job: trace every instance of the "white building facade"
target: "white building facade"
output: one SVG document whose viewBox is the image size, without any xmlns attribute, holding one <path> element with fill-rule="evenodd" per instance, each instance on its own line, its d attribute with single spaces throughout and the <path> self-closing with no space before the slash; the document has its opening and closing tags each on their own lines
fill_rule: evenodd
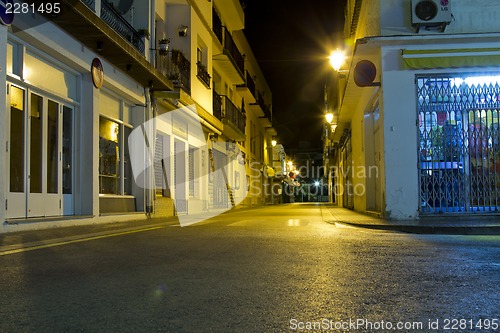
<svg viewBox="0 0 500 333">
<path fill-rule="evenodd" d="M 77 2 L 61 1 L 61 11 L 49 17 L 38 13 L 3 15 L 0 27 L 0 77 L 1 83 L 0 136 L 6 148 L 0 151 L 0 201 L 0 218 L 3 232 L 38 227 L 56 224 L 72 219 L 74 224 L 84 220 L 92 223 L 105 216 L 130 218 L 144 212 L 158 216 L 203 213 L 223 206 L 231 208 L 241 202 L 252 206 L 266 201 L 261 191 L 249 192 L 243 181 L 256 172 L 257 188 L 263 186 L 263 172 L 269 158 L 266 152 L 272 136 L 271 113 L 264 114 L 263 107 L 271 105 L 271 94 L 241 31 L 244 27 L 244 13 L 239 1 L 135 1 L 125 6 L 121 1 L 83 0 Z M 144 124 L 153 121 L 155 125 L 143 134 L 153 168 L 147 168 L 147 157 L 139 158 L 146 171 L 141 175 L 134 174 L 132 166 L 138 157 L 131 155 L 129 137 L 135 129 L 144 130 Z M 228 39 L 236 35 L 232 50 L 244 47 L 247 55 L 239 65 L 218 40 L 212 23 L 217 12 L 224 20 Z M 263 92 L 267 96 L 264 104 L 246 97 Z M 222 92 L 226 100 L 220 109 L 215 91 Z M 224 169 L 222 179 L 210 176 L 215 170 Z M 260 85 L 248 84 L 247 78 L 259 78 Z M 176 110 L 177 119 L 168 115 Z M 248 160 L 238 159 L 242 152 Z"/>
<path fill-rule="evenodd" d="M 453 215 L 496 214 L 500 213 L 500 171 L 499 118 L 500 54 L 496 42 L 499 36 L 500 23 L 495 17 L 500 8 L 497 1 L 434 0 L 380 1 L 349 1 L 346 13 L 345 36 L 349 47 L 347 69 L 339 77 L 339 105 L 334 108 L 336 129 L 325 134 L 325 154 L 330 167 L 330 185 L 338 204 L 358 211 L 375 213 L 389 219 L 415 219 L 438 214 Z"/>
</svg>

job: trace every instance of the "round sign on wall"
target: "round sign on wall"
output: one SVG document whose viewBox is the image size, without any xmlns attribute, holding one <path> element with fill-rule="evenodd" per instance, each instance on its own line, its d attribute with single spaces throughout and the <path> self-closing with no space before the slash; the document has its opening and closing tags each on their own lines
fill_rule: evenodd
<svg viewBox="0 0 500 333">
<path fill-rule="evenodd" d="M 13 5 L 14 1 L 12 0 L 0 0 L 0 23 L 4 25 L 11 25 L 14 19 L 14 7 Z"/>
<path fill-rule="evenodd" d="M 91 72 L 93 83 L 96 88 L 101 88 L 104 82 L 104 76 L 103 67 L 101 62 L 98 58 L 94 58 L 92 62 L 91 68 Z"/>
<path fill-rule="evenodd" d="M 361 60 L 356 64 L 354 72 L 354 81 L 358 87 L 365 87 L 374 85 L 373 81 L 375 80 L 376 74 L 376 67 L 371 61 L 367 60 Z"/>
</svg>

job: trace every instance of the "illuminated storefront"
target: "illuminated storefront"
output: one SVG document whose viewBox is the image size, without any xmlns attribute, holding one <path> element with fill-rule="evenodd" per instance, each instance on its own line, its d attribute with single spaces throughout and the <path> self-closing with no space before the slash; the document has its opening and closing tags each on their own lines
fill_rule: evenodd
<svg viewBox="0 0 500 333">
<path fill-rule="evenodd" d="M 448 212 L 494 212 L 500 210 L 500 142 L 499 119 L 500 97 L 500 76 L 496 75 L 480 74 L 419 76 L 417 80 L 417 108 L 419 123 L 419 146 L 418 144 L 420 195 L 420 212 L 425 213 Z"/>
</svg>

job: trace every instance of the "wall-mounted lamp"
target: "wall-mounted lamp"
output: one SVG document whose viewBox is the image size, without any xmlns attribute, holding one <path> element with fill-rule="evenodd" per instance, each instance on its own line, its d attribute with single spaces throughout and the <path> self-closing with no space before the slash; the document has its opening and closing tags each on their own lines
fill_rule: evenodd
<svg viewBox="0 0 500 333">
<path fill-rule="evenodd" d="M 338 49 L 334 50 L 336 51 L 331 52 L 329 59 L 330 64 L 333 68 L 336 71 L 340 71 L 341 66 L 343 65 L 346 59 L 345 53 L 342 51 Z"/>
<path fill-rule="evenodd" d="M 277 140 L 273 139 L 271 142 L 272 147 L 275 147 L 277 144 Z"/>
<path fill-rule="evenodd" d="M 330 129 L 332 133 L 336 131 L 337 125 L 338 124 L 334 123 L 334 114 L 331 112 L 329 112 L 325 114 L 325 117 L 328 124 L 330 125 Z"/>
<path fill-rule="evenodd" d="M 334 116 L 333 113 L 329 112 L 325 114 L 325 116 L 327 123 L 331 124 L 333 120 Z"/>
<path fill-rule="evenodd" d="M 188 32 L 188 26 L 184 25 L 180 25 L 178 28 L 178 31 L 179 37 L 186 37 Z"/>
</svg>

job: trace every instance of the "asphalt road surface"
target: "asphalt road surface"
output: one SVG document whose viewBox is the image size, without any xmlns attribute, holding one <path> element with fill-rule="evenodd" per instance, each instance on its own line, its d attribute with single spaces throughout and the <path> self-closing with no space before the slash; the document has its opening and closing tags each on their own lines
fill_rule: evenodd
<svg viewBox="0 0 500 333">
<path fill-rule="evenodd" d="M 37 248 L 0 254 L 0 332 L 335 332 L 500 332 L 500 236 L 467 236 L 419 235 L 345 227 L 325 222 L 325 208 L 314 204 L 288 204 L 246 210 L 234 211 L 188 227 L 170 223 L 134 230 L 120 231 L 100 237 L 87 236 L 77 242 L 61 239 Z"/>
</svg>

